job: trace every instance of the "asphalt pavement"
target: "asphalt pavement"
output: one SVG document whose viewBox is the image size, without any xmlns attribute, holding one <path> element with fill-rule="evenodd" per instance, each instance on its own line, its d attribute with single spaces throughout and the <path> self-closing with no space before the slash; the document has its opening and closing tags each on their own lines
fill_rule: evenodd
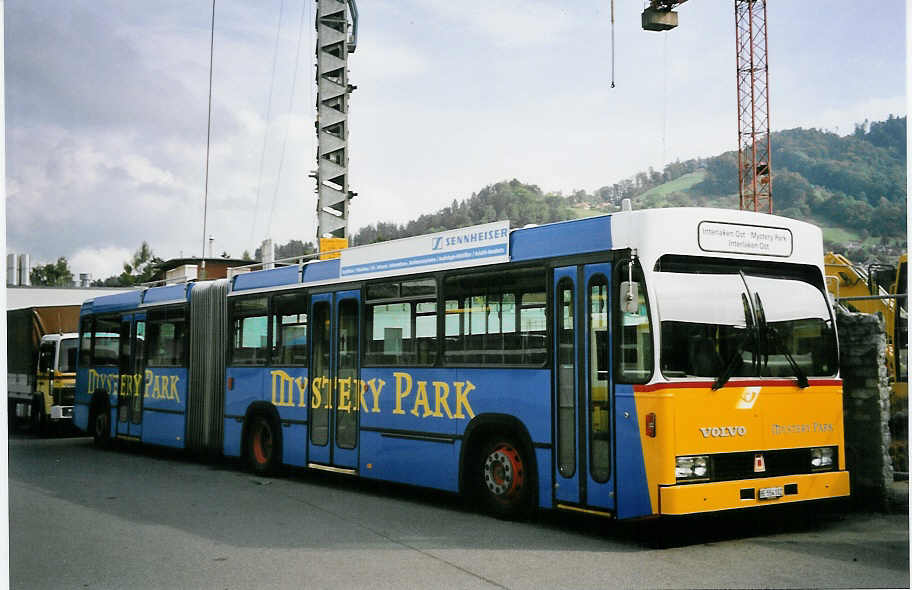
<svg viewBox="0 0 912 590">
<path fill-rule="evenodd" d="M 279 478 L 255 477 L 231 461 L 195 459 L 176 452 L 131 446 L 115 450 L 96 450 L 90 439 L 74 437 L 41 438 L 19 435 L 9 440 L 11 588 L 225 588 L 869 588 L 910 587 L 908 514 L 847 513 L 845 503 L 783 511 L 740 512 L 679 521 L 622 523 L 562 512 L 541 512 L 526 522 L 509 522 L 478 514 L 456 496 L 403 486 L 357 480 L 332 474 L 296 471 Z"/>
</svg>

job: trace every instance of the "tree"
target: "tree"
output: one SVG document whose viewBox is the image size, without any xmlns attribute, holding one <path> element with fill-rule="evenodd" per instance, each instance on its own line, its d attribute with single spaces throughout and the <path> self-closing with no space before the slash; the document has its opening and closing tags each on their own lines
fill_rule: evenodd
<svg viewBox="0 0 912 590">
<path fill-rule="evenodd" d="M 147 242 L 143 241 L 140 247 L 129 260 L 123 263 L 123 271 L 120 275 L 109 277 L 104 280 L 95 280 L 91 286 L 119 287 L 130 286 L 151 282 L 163 260 L 154 254 Z"/>
<path fill-rule="evenodd" d="M 65 257 L 61 257 L 54 263 L 36 266 L 30 270 L 30 280 L 33 285 L 42 286 L 65 287 L 70 287 L 74 285 L 73 275 L 68 266 L 68 263 Z"/>
<path fill-rule="evenodd" d="M 150 282 L 159 265 L 163 262 L 162 259 L 155 256 L 147 242 L 143 241 L 140 247 L 134 254 L 130 261 L 125 262 L 123 266 L 124 271 L 120 276 L 123 285 L 133 285 L 148 282 Z"/>
</svg>

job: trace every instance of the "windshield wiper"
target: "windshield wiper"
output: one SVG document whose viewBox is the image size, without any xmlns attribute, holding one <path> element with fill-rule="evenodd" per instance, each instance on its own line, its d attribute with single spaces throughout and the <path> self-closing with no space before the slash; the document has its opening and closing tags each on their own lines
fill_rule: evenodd
<svg viewBox="0 0 912 590">
<path fill-rule="evenodd" d="M 756 333 L 748 297 L 742 293 L 742 302 L 744 307 L 746 327 L 746 331 L 736 346 L 732 354 L 726 362 L 721 373 L 715 381 L 711 389 L 715 391 L 723 387 L 730 378 L 736 369 L 743 365 L 743 359 L 742 354 L 746 343 L 754 337 Z"/>
<path fill-rule="evenodd" d="M 766 338 L 767 343 L 771 342 L 776 345 L 775 349 L 781 352 L 785 357 L 796 378 L 799 388 L 806 388 L 810 385 L 804 372 L 795 360 L 783 342 L 777 330 L 766 323 L 765 314 L 758 292 L 755 296 L 756 307 L 758 314 L 758 321 L 761 326 L 761 331 Z M 767 351 L 767 362 L 768 364 L 769 351 Z"/>
<path fill-rule="evenodd" d="M 753 338 L 753 331 L 748 331 L 742 337 L 732 354 L 727 361 L 720 374 L 713 384 L 711 389 L 715 391 L 723 387 L 734 373 L 735 369 L 743 365 L 743 359 L 742 355 L 745 344 Z"/>
<path fill-rule="evenodd" d="M 809 386 L 808 379 L 801 368 L 784 345 L 776 329 L 767 325 L 766 332 L 774 337 L 771 340 L 777 345 L 776 348 L 783 353 L 796 378 L 799 387 L 803 389 Z"/>
</svg>

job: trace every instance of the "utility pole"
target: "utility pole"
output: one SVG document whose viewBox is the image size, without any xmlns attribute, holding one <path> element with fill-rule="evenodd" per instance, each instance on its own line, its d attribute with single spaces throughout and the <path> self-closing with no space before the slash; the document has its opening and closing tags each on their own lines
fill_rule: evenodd
<svg viewBox="0 0 912 590">
<path fill-rule="evenodd" d="M 315 124 L 318 142 L 317 167 L 313 175 L 316 181 L 318 226 L 317 235 L 320 253 L 346 247 L 348 243 L 348 224 L 349 200 L 357 194 L 349 190 L 348 175 L 348 123 L 349 95 L 356 88 L 348 83 L 348 55 L 356 50 L 358 13 L 355 0 L 317 0 L 316 43 L 317 118 Z"/>
</svg>

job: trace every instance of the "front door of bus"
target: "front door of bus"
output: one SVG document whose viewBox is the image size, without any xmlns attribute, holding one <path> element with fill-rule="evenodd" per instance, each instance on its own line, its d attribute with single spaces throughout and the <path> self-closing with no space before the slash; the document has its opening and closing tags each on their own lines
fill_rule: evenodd
<svg viewBox="0 0 912 590">
<path fill-rule="evenodd" d="M 144 313 L 122 316 L 119 334 L 119 372 L 117 404 L 117 435 L 141 438 L 142 428 L 142 411 L 144 388 L 145 350 L 145 324 L 146 317 Z"/>
<path fill-rule="evenodd" d="M 611 307 L 610 296 L 611 263 L 599 263 L 559 268 L 554 271 L 554 392 L 556 447 L 554 471 L 555 498 L 558 502 L 611 510 L 615 508 L 612 416 L 613 412 L 612 364 L 609 332 Z"/>
<path fill-rule="evenodd" d="M 359 389 L 359 325 L 360 292 L 354 290 L 311 295 L 311 363 L 310 368 L 311 392 L 310 422 L 308 448 L 308 462 L 347 469 L 356 469 L 358 460 L 358 408 L 360 396 Z"/>
</svg>

